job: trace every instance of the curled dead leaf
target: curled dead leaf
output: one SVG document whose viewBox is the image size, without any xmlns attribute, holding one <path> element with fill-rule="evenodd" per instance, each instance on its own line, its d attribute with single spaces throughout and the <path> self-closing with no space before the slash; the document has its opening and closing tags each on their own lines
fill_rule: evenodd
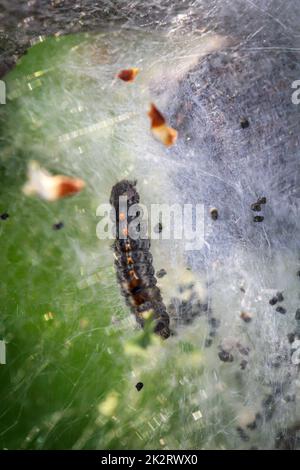
<svg viewBox="0 0 300 470">
<path fill-rule="evenodd" d="M 64 197 L 73 195 L 81 191 L 85 187 L 85 183 L 82 179 L 61 175 L 52 175 L 35 161 L 31 161 L 28 166 L 28 180 L 23 187 L 24 194 L 29 195 L 37 195 L 41 198 L 48 201 L 54 201 Z"/>
<path fill-rule="evenodd" d="M 126 82 L 133 82 L 139 72 L 139 68 L 132 68 L 128 69 L 125 69 L 119 72 L 120 73 L 116 76 L 120 79 Z"/>
<path fill-rule="evenodd" d="M 172 128 L 167 126 L 166 121 L 164 117 L 156 107 L 154 104 L 151 104 L 150 112 L 149 110 L 148 115 L 150 117 L 151 123 L 151 130 L 155 138 L 160 141 L 166 146 L 172 146 L 175 142 L 177 138 L 178 132 Z"/>
</svg>

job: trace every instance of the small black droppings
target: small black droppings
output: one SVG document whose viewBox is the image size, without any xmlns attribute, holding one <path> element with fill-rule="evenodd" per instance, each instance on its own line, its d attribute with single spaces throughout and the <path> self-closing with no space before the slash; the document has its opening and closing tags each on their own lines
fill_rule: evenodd
<svg viewBox="0 0 300 470">
<path fill-rule="evenodd" d="M 241 355 L 245 355 L 248 356 L 250 351 L 250 348 L 246 347 L 245 347 L 239 343 L 236 343 L 237 350 L 239 351 Z"/>
<path fill-rule="evenodd" d="M 157 271 L 156 275 L 159 279 L 160 278 L 164 277 L 167 273 L 168 272 L 164 269 L 159 269 L 161 270 Z"/>
<path fill-rule="evenodd" d="M 208 303 L 204 302 L 206 303 L 197 303 L 199 304 L 199 308 L 201 311 L 202 312 L 207 312 L 208 310 Z"/>
<path fill-rule="evenodd" d="M 254 421 L 248 424 L 247 423 L 247 428 L 250 430 L 255 430 L 257 428 L 257 424 L 255 419 Z"/>
<path fill-rule="evenodd" d="M 262 216 L 255 216 L 253 219 L 254 222 L 262 222 L 264 219 L 264 217 Z"/>
<path fill-rule="evenodd" d="M 219 322 L 221 321 L 215 318 L 216 317 L 211 317 L 208 321 L 211 326 L 211 327 L 215 329 L 219 327 L 221 322 Z"/>
<path fill-rule="evenodd" d="M 163 229 L 163 227 L 161 223 L 158 223 L 154 228 L 154 232 L 157 233 L 161 233 Z"/>
<path fill-rule="evenodd" d="M 54 223 L 52 227 L 53 229 L 54 230 L 59 230 L 63 228 L 64 227 L 64 223 L 63 222 L 59 222 L 55 224 Z"/>
<path fill-rule="evenodd" d="M 287 403 L 295 402 L 296 398 L 296 395 L 295 394 L 289 395 L 290 394 L 286 395 L 286 397 L 284 398 Z"/>
<path fill-rule="evenodd" d="M 278 299 L 277 297 L 273 297 L 273 298 L 269 300 L 269 304 L 273 306 L 274 305 L 277 303 Z"/>
<path fill-rule="evenodd" d="M 283 360 L 284 362 L 284 357 L 283 357 L 279 354 L 275 356 L 270 362 L 271 367 L 275 368 L 279 368 L 282 364 Z"/>
<path fill-rule="evenodd" d="M 211 346 L 213 341 L 211 338 L 207 338 L 205 341 L 205 347 L 207 348 Z"/>
<path fill-rule="evenodd" d="M 261 413 L 257 412 L 255 416 L 255 420 L 257 424 L 261 424 L 263 419 Z"/>
<path fill-rule="evenodd" d="M 257 204 L 263 205 L 266 204 L 267 200 L 266 197 L 262 197 L 257 200 Z"/>
<path fill-rule="evenodd" d="M 1 220 L 5 220 L 9 218 L 9 214 L 7 213 L 2 213 L 0 216 Z"/>
<path fill-rule="evenodd" d="M 237 427 L 236 430 L 239 435 L 240 439 L 244 441 L 248 441 L 249 440 L 249 436 L 246 433 L 241 427 Z"/>
<path fill-rule="evenodd" d="M 221 350 L 218 354 L 220 360 L 224 362 L 233 362 L 234 359 L 232 354 L 227 351 L 223 350 Z"/>
<path fill-rule="evenodd" d="M 273 387 L 273 392 L 274 396 L 280 396 L 281 398 L 283 390 L 283 386 L 282 382 L 273 382 L 272 389 Z"/>
<path fill-rule="evenodd" d="M 276 296 L 278 301 L 278 302 L 282 302 L 284 299 L 284 297 L 282 293 L 281 292 L 277 292 Z"/>
<path fill-rule="evenodd" d="M 292 344 L 294 342 L 295 338 L 295 333 L 289 333 L 287 336 L 289 343 Z"/>
<path fill-rule="evenodd" d="M 281 313 L 279 314 L 284 314 L 286 313 L 286 309 L 284 307 L 280 306 L 279 306 L 276 308 L 276 312 Z"/>
<path fill-rule="evenodd" d="M 300 277 L 300 269 L 297 273 L 297 276 Z"/>
<path fill-rule="evenodd" d="M 212 208 L 211 210 L 210 208 L 210 213 L 212 220 L 217 220 L 218 218 L 218 210 L 216 208 Z"/>
<path fill-rule="evenodd" d="M 189 290 L 193 290 L 194 286 L 194 284 L 192 283 L 188 284 L 183 284 L 178 287 L 179 293 L 181 293 L 181 294 Z"/>
<path fill-rule="evenodd" d="M 240 121 L 241 128 L 245 129 L 249 127 L 250 124 L 248 119 L 246 118 L 242 118 Z"/>
<path fill-rule="evenodd" d="M 299 429 L 299 424 L 296 423 L 296 424 L 291 427 L 278 432 L 275 439 L 275 448 L 281 450 L 294 450 L 298 449 L 300 444 Z"/>
<path fill-rule="evenodd" d="M 136 387 L 137 391 L 139 391 L 143 388 L 144 384 L 142 382 L 138 382 L 135 387 Z"/>
<path fill-rule="evenodd" d="M 241 370 L 245 370 L 248 363 L 248 361 L 244 359 L 240 362 L 240 366 Z"/>
<path fill-rule="evenodd" d="M 295 318 L 296 320 L 300 320 L 300 311 L 299 307 L 296 311 Z"/>
<path fill-rule="evenodd" d="M 261 210 L 261 205 L 256 202 L 256 203 L 251 204 L 251 210 L 255 211 L 256 212 L 260 212 Z"/>
<path fill-rule="evenodd" d="M 270 394 L 265 397 L 266 398 L 262 401 L 262 405 L 264 409 L 264 415 L 266 420 L 269 421 L 272 417 L 275 411 L 275 407 L 276 403 L 275 397 L 271 394 Z"/>
</svg>

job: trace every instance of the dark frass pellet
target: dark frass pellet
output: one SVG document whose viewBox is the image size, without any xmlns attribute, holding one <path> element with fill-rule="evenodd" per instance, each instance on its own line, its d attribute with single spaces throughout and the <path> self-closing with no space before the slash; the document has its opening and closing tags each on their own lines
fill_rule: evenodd
<svg viewBox="0 0 300 470">
<path fill-rule="evenodd" d="M 239 343 L 236 343 L 237 350 L 241 353 L 240 354 L 248 356 L 250 351 L 250 348 L 244 346 Z"/>
<path fill-rule="evenodd" d="M 274 305 L 278 302 L 278 298 L 276 297 L 274 297 L 269 300 L 269 304 L 273 306 Z"/>
<path fill-rule="evenodd" d="M 262 216 L 255 216 L 253 219 L 254 222 L 262 222 L 264 219 L 264 217 Z"/>
<path fill-rule="evenodd" d="M 264 415 L 266 420 L 269 421 L 272 417 L 275 411 L 276 402 L 275 397 L 271 394 L 269 394 L 263 399 L 262 404 L 264 411 Z"/>
<path fill-rule="evenodd" d="M 63 222 L 59 222 L 55 224 L 54 223 L 52 227 L 53 229 L 54 230 L 59 230 L 63 228 L 64 227 L 64 223 Z"/>
<path fill-rule="evenodd" d="M 7 213 L 2 213 L 0 216 L 1 220 L 5 220 L 9 218 L 9 214 Z"/>
<path fill-rule="evenodd" d="M 164 269 L 160 269 L 156 274 L 157 278 L 161 278 L 165 276 L 167 273 L 168 272 Z"/>
<path fill-rule="evenodd" d="M 210 211 L 210 215 L 212 219 L 213 220 L 217 220 L 219 215 L 218 212 L 219 211 L 215 208 L 211 208 Z"/>
<path fill-rule="evenodd" d="M 256 203 L 251 204 L 251 210 L 255 211 L 256 212 L 260 212 L 261 210 L 261 205 L 256 202 Z"/>
<path fill-rule="evenodd" d="M 282 292 L 277 292 L 276 296 L 278 301 L 278 302 L 282 302 L 284 300 L 284 296 L 283 296 Z"/>
<path fill-rule="evenodd" d="M 248 363 L 248 361 L 244 359 L 240 362 L 240 366 L 241 370 L 245 370 Z"/>
<path fill-rule="evenodd" d="M 255 420 L 254 421 L 248 424 L 247 423 L 247 428 L 250 430 L 255 430 L 257 428 L 257 424 Z"/>
<path fill-rule="evenodd" d="M 242 129 L 244 129 L 248 128 L 250 124 L 248 119 L 246 118 L 242 118 L 240 121 L 240 125 Z"/>
<path fill-rule="evenodd" d="M 294 394 L 291 395 L 289 394 L 285 396 L 284 399 L 287 403 L 291 403 L 296 401 L 296 395 Z"/>
<path fill-rule="evenodd" d="M 208 303 L 204 302 L 205 303 L 198 302 L 197 305 L 198 305 L 201 312 L 208 312 Z"/>
<path fill-rule="evenodd" d="M 191 283 L 187 284 L 183 284 L 178 287 L 178 290 L 180 294 L 181 294 L 189 290 L 193 290 L 194 286 L 194 283 Z"/>
<path fill-rule="evenodd" d="M 255 430 L 259 424 L 260 425 L 262 422 L 262 416 L 259 412 L 257 413 L 256 413 L 254 421 L 250 422 L 252 423 L 247 424 L 247 428 L 251 430 Z"/>
<path fill-rule="evenodd" d="M 276 368 L 280 367 L 284 359 L 281 355 L 278 355 L 274 357 L 270 362 L 271 367 Z"/>
<path fill-rule="evenodd" d="M 300 311 L 299 307 L 296 311 L 295 318 L 296 320 L 300 320 Z"/>
<path fill-rule="evenodd" d="M 205 341 L 205 347 L 207 348 L 211 346 L 213 342 L 214 341 L 210 338 L 207 338 Z"/>
<path fill-rule="evenodd" d="M 135 387 L 136 387 L 137 391 L 139 391 L 143 388 L 144 384 L 142 382 L 138 382 Z"/>
<path fill-rule="evenodd" d="M 266 197 L 262 197 L 257 200 L 257 204 L 262 205 L 266 204 L 267 200 L 266 201 Z"/>
<path fill-rule="evenodd" d="M 283 388 L 283 383 L 280 381 L 275 382 L 277 381 L 273 382 L 272 387 L 273 392 L 272 392 L 274 397 L 280 397 L 282 396 Z M 286 358 L 287 360 L 287 357 L 285 353 Z"/>
<path fill-rule="evenodd" d="M 295 338 L 295 333 L 289 333 L 287 336 L 287 338 L 290 344 L 292 344 L 294 342 Z"/>
<path fill-rule="evenodd" d="M 241 440 L 246 441 L 250 440 L 249 439 L 249 437 L 246 433 L 243 428 L 239 427 L 237 427 L 236 430 L 238 434 L 241 439 Z"/>
<path fill-rule="evenodd" d="M 284 307 L 280 306 L 279 306 L 276 308 L 276 312 L 281 313 L 279 314 L 284 314 L 286 313 L 286 309 Z"/>
<path fill-rule="evenodd" d="M 223 362 L 233 362 L 234 359 L 232 354 L 227 351 L 223 350 L 222 350 L 218 353 L 219 359 Z"/>
<path fill-rule="evenodd" d="M 220 320 L 214 317 L 211 317 L 208 321 L 208 322 L 211 326 L 213 329 L 217 329 L 220 325 Z"/>
<path fill-rule="evenodd" d="M 255 416 L 255 420 L 258 425 L 262 424 L 263 418 L 261 414 L 262 413 L 257 412 Z"/>
<path fill-rule="evenodd" d="M 262 404 L 264 408 L 271 406 L 275 404 L 275 399 L 273 395 L 272 394 L 268 394 L 264 399 L 262 403 Z"/>
</svg>

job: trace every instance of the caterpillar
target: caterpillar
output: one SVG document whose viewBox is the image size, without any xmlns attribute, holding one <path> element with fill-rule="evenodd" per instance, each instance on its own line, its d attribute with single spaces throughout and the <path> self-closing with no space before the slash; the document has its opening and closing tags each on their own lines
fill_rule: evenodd
<svg viewBox="0 0 300 470">
<path fill-rule="evenodd" d="M 154 332 L 163 338 L 170 337 L 169 321 L 169 317 L 162 299 L 160 289 L 156 286 L 157 282 L 152 262 L 153 260 L 150 250 L 150 242 L 149 238 L 131 237 L 128 231 L 128 224 L 133 221 L 136 217 L 131 216 L 128 212 L 133 205 L 139 203 L 140 199 L 139 195 L 135 187 L 137 183 L 126 180 L 122 180 L 112 187 L 110 198 L 110 202 L 115 211 L 116 219 L 116 229 L 115 240 L 113 246 L 115 257 L 115 265 L 117 277 L 119 283 L 126 302 L 135 316 L 137 323 L 144 327 L 145 320 L 150 313 L 154 322 Z M 120 209 L 120 196 L 126 197 L 127 208 L 125 205 L 125 213 L 123 207 Z"/>
</svg>

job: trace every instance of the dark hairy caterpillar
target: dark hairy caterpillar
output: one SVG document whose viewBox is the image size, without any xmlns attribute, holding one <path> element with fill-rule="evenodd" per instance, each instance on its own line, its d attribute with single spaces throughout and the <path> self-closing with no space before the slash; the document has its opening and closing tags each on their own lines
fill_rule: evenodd
<svg viewBox="0 0 300 470">
<path fill-rule="evenodd" d="M 136 183 L 126 180 L 122 180 L 112 187 L 110 199 L 110 204 L 114 207 L 116 215 L 116 239 L 113 245 L 115 256 L 115 266 L 119 283 L 127 304 L 135 316 L 138 323 L 143 327 L 147 317 L 150 313 L 154 322 L 154 332 L 164 338 L 170 337 L 169 320 L 169 316 L 167 312 L 161 296 L 160 290 L 156 285 L 157 281 L 154 275 L 154 270 L 152 262 L 152 256 L 150 252 L 150 240 L 139 237 L 135 239 L 131 237 L 128 232 L 128 224 L 136 218 L 128 214 L 129 209 L 135 204 L 139 203 L 140 197 L 135 187 Z M 122 196 L 127 198 L 127 207 L 125 206 L 126 215 L 124 209 L 120 209 L 119 198 Z"/>
</svg>

